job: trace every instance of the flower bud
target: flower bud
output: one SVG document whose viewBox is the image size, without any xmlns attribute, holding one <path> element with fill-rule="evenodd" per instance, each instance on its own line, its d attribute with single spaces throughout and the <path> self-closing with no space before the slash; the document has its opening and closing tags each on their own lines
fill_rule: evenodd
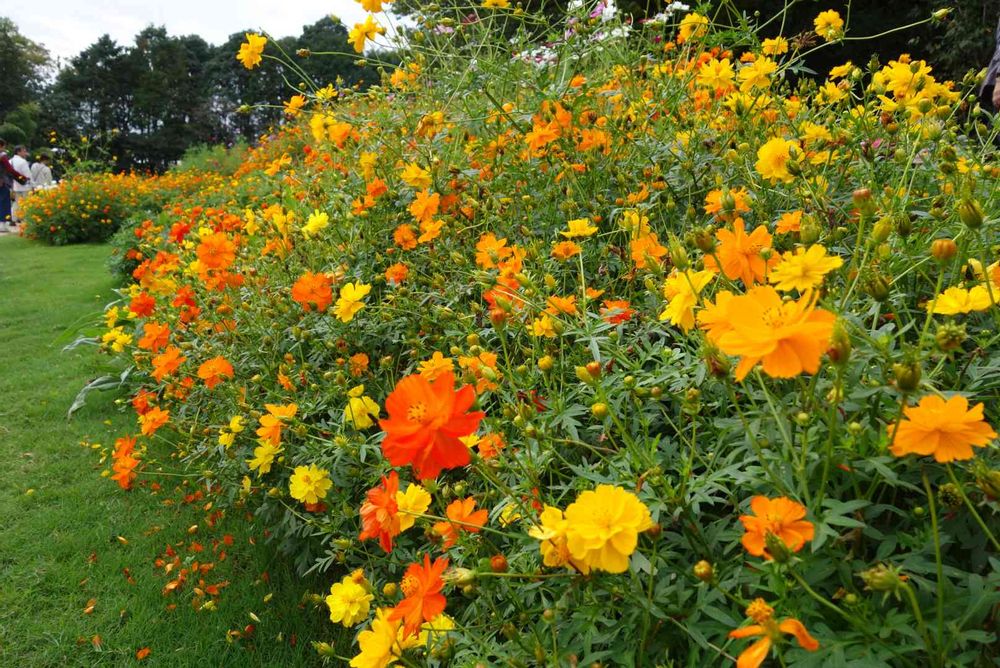
<svg viewBox="0 0 1000 668">
<path fill-rule="evenodd" d="M 537 365 L 540 371 L 546 372 L 551 371 L 554 366 L 554 361 L 552 357 L 548 355 L 546 355 L 539 359 Z"/>
<path fill-rule="evenodd" d="M 685 271 L 690 265 L 688 254 L 677 238 L 672 236 L 668 244 L 671 261 L 676 268 L 681 271 Z"/>
<path fill-rule="evenodd" d="M 938 499 L 943 506 L 953 510 L 959 508 L 963 502 L 961 491 L 958 486 L 952 483 L 948 483 L 941 485 L 938 489 Z"/>
<path fill-rule="evenodd" d="M 582 382 L 589 385 L 594 383 L 594 379 L 589 373 L 586 367 L 582 366 L 576 366 L 575 371 L 576 377 Z"/>
<path fill-rule="evenodd" d="M 597 402 L 591 405 L 591 412 L 594 417 L 598 419 L 604 419 L 608 414 L 608 407 L 606 403 L 601 402 Z"/>
<path fill-rule="evenodd" d="M 983 211 L 981 206 L 976 200 L 968 199 L 964 199 L 958 206 L 957 212 L 960 220 L 969 228 L 974 230 L 979 229 L 982 225 L 984 217 Z"/>
<path fill-rule="evenodd" d="M 707 583 L 712 581 L 714 577 L 714 567 L 708 560 L 700 560 L 694 565 L 693 570 L 694 576 L 699 580 Z"/>
<path fill-rule="evenodd" d="M 955 241 L 951 239 L 935 239 L 931 245 L 931 253 L 934 258 L 940 262 L 946 262 L 952 259 L 958 251 L 958 247 Z"/>
<path fill-rule="evenodd" d="M 585 368 L 587 372 L 593 379 L 597 379 L 601 377 L 602 370 L 600 362 L 592 361 L 586 364 Z"/>
<path fill-rule="evenodd" d="M 912 361 L 893 364 L 893 371 L 896 387 L 903 392 L 911 392 L 918 388 L 922 375 L 922 371 L 919 362 Z"/>
<path fill-rule="evenodd" d="M 707 254 L 711 254 L 715 252 L 716 240 L 710 227 L 704 227 L 694 232 L 694 244 L 698 249 Z"/>
<path fill-rule="evenodd" d="M 835 324 L 827 354 L 834 363 L 841 364 L 846 364 L 850 357 L 852 350 L 852 346 L 850 337 L 842 321 L 838 320 Z"/>
<path fill-rule="evenodd" d="M 940 350 L 947 353 L 958 349 L 966 339 L 966 331 L 965 324 L 959 324 L 952 322 L 945 322 L 938 325 L 935 337 L 935 341 Z"/>
<path fill-rule="evenodd" d="M 444 581 L 460 587 L 471 586 L 475 581 L 477 576 L 475 572 L 466 568 L 455 567 L 447 571 L 442 578 Z"/>
<path fill-rule="evenodd" d="M 885 242 L 889 237 L 893 228 L 891 220 L 887 217 L 882 217 L 873 227 L 871 237 L 873 241 L 877 244 Z"/>
<path fill-rule="evenodd" d="M 870 188 L 859 188 L 853 192 L 852 197 L 853 203 L 862 216 L 868 217 L 874 214 L 876 209 Z"/>
<path fill-rule="evenodd" d="M 987 465 L 978 460 L 974 470 L 976 483 L 980 490 L 989 497 L 993 499 L 1000 499 L 1000 471 L 990 469 Z"/>
<path fill-rule="evenodd" d="M 787 563 L 792 557 L 792 553 L 784 542 L 780 537 L 773 533 L 768 532 L 765 536 L 765 553 L 775 562 L 781 564 Z"/>
<path fill-rule="evenodd" d="M 891 285 L 888 280 L 882 275 L 877 274 L 867 278 L 864 285 L 866 292 L 874 299 L 879 302 L 885 301 L 889 297 Z"/>
<path fill-rule="evenodd" d="M 908 577 L 901 574 L 898 568 L 880 563 L 876 566 L 860 573 L 860 576 L 865 583 L 868 590 L 886 593 L 891 593 L 898 597 L 898 593 L 905 584 Z"/>
</svg>

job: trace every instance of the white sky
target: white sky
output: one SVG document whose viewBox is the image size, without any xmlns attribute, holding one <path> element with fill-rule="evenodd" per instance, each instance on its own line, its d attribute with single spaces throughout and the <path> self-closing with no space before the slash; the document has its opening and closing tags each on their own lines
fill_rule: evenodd
<svg viewBox="0 0 1000 668">
<path fill-rule="evenodd" d="M 211 44 L 221 44 L 233 33 L 249 29 L 261 29 L 277 37 L 300 35 L 303 26 L 313 23 L 329 13 L 338 16 L 348 28 L 364 19 L 366 13 L 355 0 L 166 0 L 153 1 L 131 0 L 21 0 L 5 4 L 2 13 L 13 20 L 23 35 L 46 46 L 52 56 L 67 59 L 76 55 L 106 33 L 122 45 L 132 44 L 134 36 L 148 25 L 165 26 L 169 35 L 197 34 Z M 381 24 L 388 25 L 388 18 L 380 14 L 377 18 Z"/>
</svg>

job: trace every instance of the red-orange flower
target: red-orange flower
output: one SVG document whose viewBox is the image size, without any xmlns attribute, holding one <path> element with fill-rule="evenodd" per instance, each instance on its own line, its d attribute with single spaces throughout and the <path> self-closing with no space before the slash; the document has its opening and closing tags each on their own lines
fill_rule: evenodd
<svg viewBox="0 0 1000 668">
<path fill-rule="evenodd" d="M 198 259 L 204 269 L 223 270 L 232 265 L 235 260 L 236 245 L 223 233 L 213 233 L 203 237 L 196 250 Z"/>
<path fill-rule="evenodd" d="M 744 515 L 739 518 L 745 529 L 741 542 L 751 555 L 771 558 L 766 546 L 766 537 L 770 534 L 781 540 L 787 548 L 793 552 L 797 552 L 814 537 L 814 528 L 812 523 L 803 519 L 806 514 L 806 508 L 801 504 L 785 497 L 780 497 L 773 500 L 763 496 L 755 496 L 751 501 L 751 509 L 754 515 Z"/>
<path fill-rule="evenodd" d="M 226 378 L 232 378 L 234 374 L 233 366 L 222 356 L 218 356 L 208 360 L 200 365 L 197 373 L 198 377 L 204 380 L 205 384 L 209 389 L 213 388 L 220 383 Z"/>
<path fill-rule="evenodd" d="M 156 303 L 155 299 L 144 291 L 132 298 L 128 309 L 138 317 L 145 317 L 151 315 L 155 309 Z"/>
<path fill-rule="evenodd" d="M 431 383 L 417 373 L 403 378 L 386 400 L 387 419 L 380 420 L 380 427 L 386 434 L 382 444 L 383 453 L 393 466 L 412 465 L 417 479 L 435 478 L 442 469 L 467 465 L 470 460 L 469 449 L 458 439 L 475 431 L 485 414 L 479 411 L 467 412 L 476 399 L 474 388 L 466 384 L 457 393 L 454 388 L 454 374 L 446 371 Z"/>
<path fill-rule="evenodd" d="M 141 428 L 141 433 L 145 436 L 150 436 L 153 434 L 169 420 L 169 410 L 164 411 L 158 407 L 153 407 L 138 417 Z"/>
<path fill-rule="evenodd" d="M 430 621 L 443 612 L 446 606 L 446 598 L 441 592 L 444 584 L 441 576 L 448 565 L 448 559 L 443 557 L 436 559 L 432 565 L 428 555 L 424 554 L 423 564 L 413 563 L 408 566 L 400 587 L 405 597 L 391 612 L 388 618 L 390 621 L 403 620 L 404 633 L 408 636 L 416 634 L 424 622 Z"/>
<path fill-rule="evenodd" d="M 293 285 L 291 293 L 292 299 L 301 305 L 306 312 L 311 311 L 310 304 L 315 305 L 316 311 L 325 311 L 332 302 L 331 279 L 325 274 L 306 271 Z"/>
<path fill-rule="evenodd" d="M 463 500 L 458 499 L 449 504 L 446 510 L 446 515 L 450 521 L 435 522 L 433 530 L 444 539 L 444 547 L 448 548 L 456 543 L 460 531 L 466 531 L 470 533 L 478 533 L 487 520 L 488 512 L 484 509 L 474 511 L 476 504 L 474 497 L 469 497 Z"/>
<path fill-rule="evenodd" d="M 112 454 L 113 463 L 112 467 L 113 473 L 110 477 L 123 489 L 130 489 L 136 475 L 134 470 L 140 461 L 134 456 L 135 438 L 130 436 L 125 436 L 117 439 L 115 443 L 115 449 Z"/>
<path fill-rule="evenodd" d="M 393 538 L 401 532 L 400 523 L 396 498 L 399 485 L 398 474 L 394 471 L 387 477 L 383 477 L 381 485 L 367 491 L 367 499 L 360 509 L 362 528 L 360 535 L 360 540 L 366 540 L 377 537 L 381 546 L 387 553 L 392 550 Z"/>
<path fill-rule="evenodd" d="M 631 308 L 629 300 L 604 300 L 600 310 L 603 319 L 610 324 L 619 324 L 630 320 L 635 313 L 635 310 Z"/>
<path fill-rule="evenodd" d="M 803 624 L 797 619 L 787 618 L 779 622 L 773 618 L 773 609 L 761 598 L 752 601 L 746 610 L 746 615 L 757 623 L 731 631 L 728 637 L 736 639 L 757 636 L 761 637 L 741 653 L 737 660 L 737 668 L 758 668 L 766 658 L 772 645 L 782 640 L 782 634 L 789 634 L 794 636 L 801 647 L 809 651 L 816 651 L 819 647 L 818 641 L 810 635 Z"/>
<path fill-rule="evenodd" d="M 146 322 L 143 326 L 143 335 L 140 339 L 137 344 L 139 348 L 152 351 L 157 352 L 169 343 L 169 339 L 170 329 L 169 325 L 152 322 Z"/>
<path fill-rule="evenodd" d="M 163 378 L 177 370 L 186 359 L 181 353 L 180 349 L 175 346 L 170 346 L 162 353 L 155 356 L 152 360 L 153 370 L 151 374 L 158 382 L 162 382 Z"/>
<path fill-rule="evenodd" d="M 982 448 L 998 435 L 983 418 L 984 404 L 980 403 L 969 409 L 967 398 L 956 395 L 946 400 L 936 395 L 930 395 L 921 399 L 917 406 L 903 408 L 905 419 L 887 426 L 888 433 L 893 440 L 890 450 L 897 457 L 913 454 L 926 456 L 933 455 L 935 460 L 942 463 L 974 458 L 973 446 Z"/>
</svg>

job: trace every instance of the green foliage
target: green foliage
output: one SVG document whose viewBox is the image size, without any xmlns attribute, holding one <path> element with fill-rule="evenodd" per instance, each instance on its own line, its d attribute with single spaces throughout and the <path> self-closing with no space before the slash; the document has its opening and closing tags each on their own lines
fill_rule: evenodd
<svg viewBox="0 0 1000 668">
<path fill-rule="evenodd" d="M 177 478 L 163 477 L 159 494 L 144 486 L 126 497 L 105 479 L 92 474 L 93 449 L 109 446 L 116 432 L 131 426 L 112 393 L 95 397 L 68 422 L 64 414 L 77 389 L 66 378 L 86 379 L 121 368 L 110 360 L 94 358 L 88 347 L 62 353 L 67 330 L 73 330 L 114 297 L 102 268 L 107 247 L 92 246 L 52 249 L 19 238 L 0 238 L 0 333 L 5 349 L 0 367 L 0 455 L 7 464 L 0 468 L 0 512 L 5 526 L 0 535 L 0 665 L 13 668 L 136 666 L 135 652 L 146 646 L 153 652 L 143 665 L 194 668 L 205 666 L 208 656 L 212 666 L 309 666 L 318 664 L 307 642 L 294 639 L 319 632 L 325 613 L 298 604 L 305 589 L 315 584 L 294 574 L 265 548 L 259 531 L 234 517 L 209 524 L 201 503 L 183 503 L 184 493 L 198 492 L 198 486 Z M 153 565 L 168 544 L 183 542 L 182 555 L 216 563 L 208 580 L 251 580 L 259 583 L 248 589 L 223 589 L 215 612 L 197 610 L 191 585 L 165 596 L 162 589 L 170 578 Z M 211 547 L 228 535 L 232 543 L 223 561 Z M 254 624 L 255 635 L 227 640 L 227 631 L 244 629 Z M 205 545 L 203 554 L 187 549 L 194 540 Z"/>
<path fill-rule="evenodd" d="M 182 173 L 194 171 L 199 172 L 209 172 L 221 175 L 232 175 L 241 165 L 245 159 L 248 148 L 247 144 L 241 140 L 232 145 L 199 145 L 188 148 L 173 171 Z"/>
<path fill-rule="evenodd" d="M 28 135 L 21 127 L 15 124 L 6 122 L 0 125 L 0 137 L 6 140 L 9 146 L 26 143 Z"/>
</svg>

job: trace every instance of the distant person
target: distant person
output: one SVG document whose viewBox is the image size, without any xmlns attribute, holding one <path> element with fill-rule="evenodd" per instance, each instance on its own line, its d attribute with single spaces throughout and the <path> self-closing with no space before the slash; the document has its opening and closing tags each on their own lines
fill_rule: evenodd
<svg viewBox="0 0 1000 668">
<path fill-rule="evenodd" d="M 16 225 L 22 223 L 22 218 L 20 214 L 21 205 L 23 200 L 30 192 L 32 188 L 30 164 L 28 159 L 29 155 L 28 149 L 23 145 L 17 145 L 14 150 L 14 155 L 10 160 L 12 167 L 23 177 L 23 181 L 16 179 L 12 186 L 12 213 L 11 220 Z"/>
<path fill-rule="evenodd" d="M 1000 113 L 1000 23 L 998 23 L 995 38 L 995 51 L 989 64 L 986 77 L 980 90 L 980 99 L 981 103 L 984 108 L 991 108 L 995 112 Z"/>
<path fill-rule="evenodd" d="M 53 182 L 53 178 L 51 169 L 49 165 L 50 157 L 45 154 L 40 154 L 36 162 L 31 165 L 31 180 L 33 188 L 40 189 L 50 186 Z"/>
<path fill-rule="evenodd" d="M 11 218 L 12 214 L 11 189 L 13 183 L 23 181 L 24 177 L 13 167 L 6 151 L 7 142 L 0 137 L 0 233 L 4 233 L 17 230 Z"/>
</svg>

